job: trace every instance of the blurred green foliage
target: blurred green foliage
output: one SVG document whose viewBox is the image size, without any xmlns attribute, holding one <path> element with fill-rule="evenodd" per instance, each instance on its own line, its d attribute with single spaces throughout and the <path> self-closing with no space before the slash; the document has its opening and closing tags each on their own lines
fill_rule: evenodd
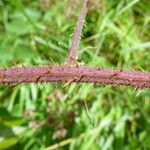
<svg viewBox="0 0 150 150">
<path fill-rule="evenodd" d="M 52 149 L 69 149 L 74 150 L 78 149 L 85 150 L 104 150 L 119 149 L 129 150 L 133 149 L 142 150 L 146 150 L 150 149 L 150 89 L 140 89 L 136 91 L 130 87 L 106 86 L 87 84 L 77 84 L 65 85 L 58 83 L 44 83 L 42 84 L 26 84 L 10 86 L 0 86 L 0 149 L 13 149 L 34 150 L 47 148 Z M 0 66 L 5 68 L 17 65 L 18 66 L 24 65 L 27 66 L 53 64 L 59 64 L 65 61 L 68 51 L 73 31 L 76 21 L 76 17 L 79 12 L 80 0 L 18 0 L 0 0 Z M 91 0 L 88 5 L 88 12 L 79 51 L 79 61 L 84 62 L 89 65 L 94 66 L 116 68 L 144 70 L 150 71 L 150 43 L 149 41 L 150 37 L 149 33 L 150 15 L 149 11 L 150 5 L 148 0 Z"/>
</svg>

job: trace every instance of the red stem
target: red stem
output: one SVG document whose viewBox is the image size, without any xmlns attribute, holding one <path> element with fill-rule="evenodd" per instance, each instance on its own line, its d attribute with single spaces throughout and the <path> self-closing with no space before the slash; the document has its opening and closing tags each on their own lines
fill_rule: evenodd
<svg viewBox="0 0 150 150">
<path fill-rule="evenodd" d="M 78 19 L 75 29 L 73 36 L 73 38 L 70 49 L 67 61 L 68 64 L 75 64 L 75 61 L 77 56 L 77 52 L 79 44 L 79 43 L 81 36 L 82 30 L 84 23 L 84 19 L 86 15 L 86 12 L 87 0 L 83 0 L 83 5 L 79 16 Z"/>
<path fill-rule="evenodd" d="M 80 66 L 76 65 L 75 58 L 77 55 L 77 50 L 79 43 L 86 13 L 86 10 L 87 0 L 83 0 L 83 4 L 80 15 L 78 19 L 78 20 L 74 34 L 72 43 L 68 57 L 67 64 L 65 65 L 59 65 L 35 67 L 20 67 L 5 69 L 0 69 L 0 84 L 9 84 L 26 83 L 35 82 L 33 83 L 42 82 L 70 82 L 68 83 L 75 82 L 77 83 L 82 82 L 87 82 L 105 84 L 113 84 L 131 86 L 138 88 L 150 88 L 150 72 L 127 71 L 120 70 L 106 69 L 96 68 L 92 68 L 84 66 Z"/>
<path fill-rule="evenodd" d="M 88 82 L 104 84 L 112 84 L 123 85 L 132 86 L 138 88 L 150 88 L 150 72 L 127 71 L 121 70 L 105 69 L 88 67 L 84 66 L 72 66 L 62 65 L 58 66 L 54 65 L 52 66 L 31 67 L 21 67 L 6 69 L 0 69 L 0 84 L 11 84 L 22 83 L 26 83 L 35 82 L 33 83 L 40 82 L 75 82 L 77 83 L 82 82 Z"/>
</svg>

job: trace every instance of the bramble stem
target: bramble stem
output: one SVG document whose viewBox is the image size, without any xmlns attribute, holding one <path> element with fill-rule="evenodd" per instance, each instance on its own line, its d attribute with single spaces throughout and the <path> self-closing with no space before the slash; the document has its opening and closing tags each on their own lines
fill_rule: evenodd
<svg viewBox="0 0 150 150">
<path fill-rule="evenodd" d="M 87 0 L 83 0 L 83 5 L 78 19 L 75 29 L 73 36 L 73 38 L 70 49 L 69 54 L 67 60 L 67 64 L 74 64 L 77 56 L 77 52 L 79 44 L 80 39 L 81 37 L 82 29 L 84 24 L 84 20 L 86 15 L 86 12 Z"/>
<path fill-rule="evenodd" d="M 87 0 L 83 0 L 83 5 L 81 11 L 75 30 L 72 43 L 69 54 L 67 60 L 67 64 L 63 65 L 44 66 L 38 67 L 19 67 L 4 69 L 0 69 L 0 84 L 11 84 L 28 83 L 35 82 L 33 83 L 42 82 L 65 82 L 69 83 L 74 82 L 78 83 L 82 82 L 97 83 L 108 85 L 111 84 L 122 85 L 131 86 L 137 88 L 150 88 L 150 72 L 127 71 L 121 70 L 106 69 L 98 68 L 94 68 L 83 66 L 78 66 L 75 60 L 77 55 L 77 51 L 80 39 L 86 13 L 86 10 Z"/>
<path fill-rule="evenodd" d="M 59 65 L 55 65 L 51 66 L 31 67 L 21 67 L 5 69 L 0 69 L 0 84 L 9 84 L 26 83 L 35 82 L 33 83 L 42 82 L 74 82 L 78 83 L 83 82 L 106 84 L 104 85 L 113 84 L 130 86 L 138 88 L 150 88 L 150 73 L 148 72 L 128 71 L 119 70 L 107 69 L 95 68 L 83 66 L 69 66 L 63 65 L 57 66 Z"/>
</svg>

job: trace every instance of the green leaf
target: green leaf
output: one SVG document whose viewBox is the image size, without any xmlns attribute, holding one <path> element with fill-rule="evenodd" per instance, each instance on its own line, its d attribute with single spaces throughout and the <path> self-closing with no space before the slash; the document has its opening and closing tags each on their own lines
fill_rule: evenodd
<svg viewBox="0 0 150 150">
<path fill-rule="evenodd" d="M 27 8 L 24 10 L 27 16 L 28 16 L 33 20 L 38 20 L 40 17 L 40 13 L 38 9 L 31 8 Z"/>
<path fill-rule="evenodd" d="M 13 57 L 12 53 L 8 48 L 2 47 L 0 45 L 0 61 L 4 61 L 11 60 Z"/>
<path fill-rule="evenodd" d="M 21 135 L 21 132 L 22 134 L 25 130 L 25 128 L 19 126 L 15 126 L 11 128 L 3 125 L 0 125 L 0 149 L 4 149 L 9 147 L 15 144 L 18 140 Z"/>
<path fill-rule="evenodd" d="M 0 149 L 8 148 L 9 147 L 15 144 L 18 140 L 20 136 L 25 130 L 25 128 L 21 126 L 23 119 L 12 116 L 12 113 L 9 113 L 6 109 L 2 107 L 1 109 L 0 107 Z"/>
<path fill-rule="evenodd" d="M 17 19 L 15 20 L 14 20 L 8 23 L 8 25 L 6 27 L 8 32 L 19 34 L 25 34 L 29 32 L 30 32 L 30 25 L 28 24 L 29 23 L 22 19 Z"/>
<path fill-rule="evenodd" d="M 15 49 L 14 54 L 15 58 L 22 59 L 29 59 L 34 57 L 36 53 L 30 49 L 30 48 L 23 45 L 20 45 Z"/>
</svg>

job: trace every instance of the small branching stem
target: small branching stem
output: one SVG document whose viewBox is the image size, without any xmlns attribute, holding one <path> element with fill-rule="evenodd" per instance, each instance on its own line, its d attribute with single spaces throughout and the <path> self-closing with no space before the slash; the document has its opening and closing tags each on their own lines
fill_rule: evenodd
<svg viewBox="0 0 150 150">
<path fill-rule="evenodd" d="M 0 84 L 13 84 L 26 83 L 49 82 L 60 82 L 69 83 L 74 82 L 79 83 L 81 82 L 98 83 L 106 85 L 112 84 L 121 85 L 131 86 L 137 88 L 150 88 L 150 72 L 129 71 L 108 69 L 96 68 L 89 67 L 78 65 L 75 60 L 77 56 L 77 51 L 80 39 L 86 13 L 86 10 L 87 0 L 83 0 L 83 4 L 80 15 L 78 19 L 74 34 L 72 43 L 69 54 L 67 59 L 67 63 L 64 65 L 40 66 L 42 67 L 19 67 L 4 69 L 0 69 Z"/>
<path fill-rule="evenodd" d="M 28 83 L 35 82 L 33 83 L 42 82 L 64 82 L 64 83 L 72 81 L 73 82 L 79 83 L 81 82 L 98 83 L 106 85 L 111 84 L 123 85 L 130 86 L 137 88 L 150 88 L 150 73 L 148 72 L 128 71 L 119 70 L 107 69 L 95 68 L 83 66 L 76 66 L 58 65 L 55 65 L 51 66 L 31 67 L 21 67 L 5 69 L 0 69 L 0 84 L 13 84 L 24 83 Z"/>
<path fill-rule="evenodd" d="M 75 29 L 73 36 L 73 38 L 69 52 L 69 54 L 67 60 L 67 64 L 75 64 L 75 61 L 77 56 L 77 52 L 79 44 L 80 38 L 81 40 L 82 29 L 84 24 L 84 20 L 86 15 L 86 12 L 87 0 L 83 0 L 83 5 L 79 16 L 78 19 Z"/>
</svg>

